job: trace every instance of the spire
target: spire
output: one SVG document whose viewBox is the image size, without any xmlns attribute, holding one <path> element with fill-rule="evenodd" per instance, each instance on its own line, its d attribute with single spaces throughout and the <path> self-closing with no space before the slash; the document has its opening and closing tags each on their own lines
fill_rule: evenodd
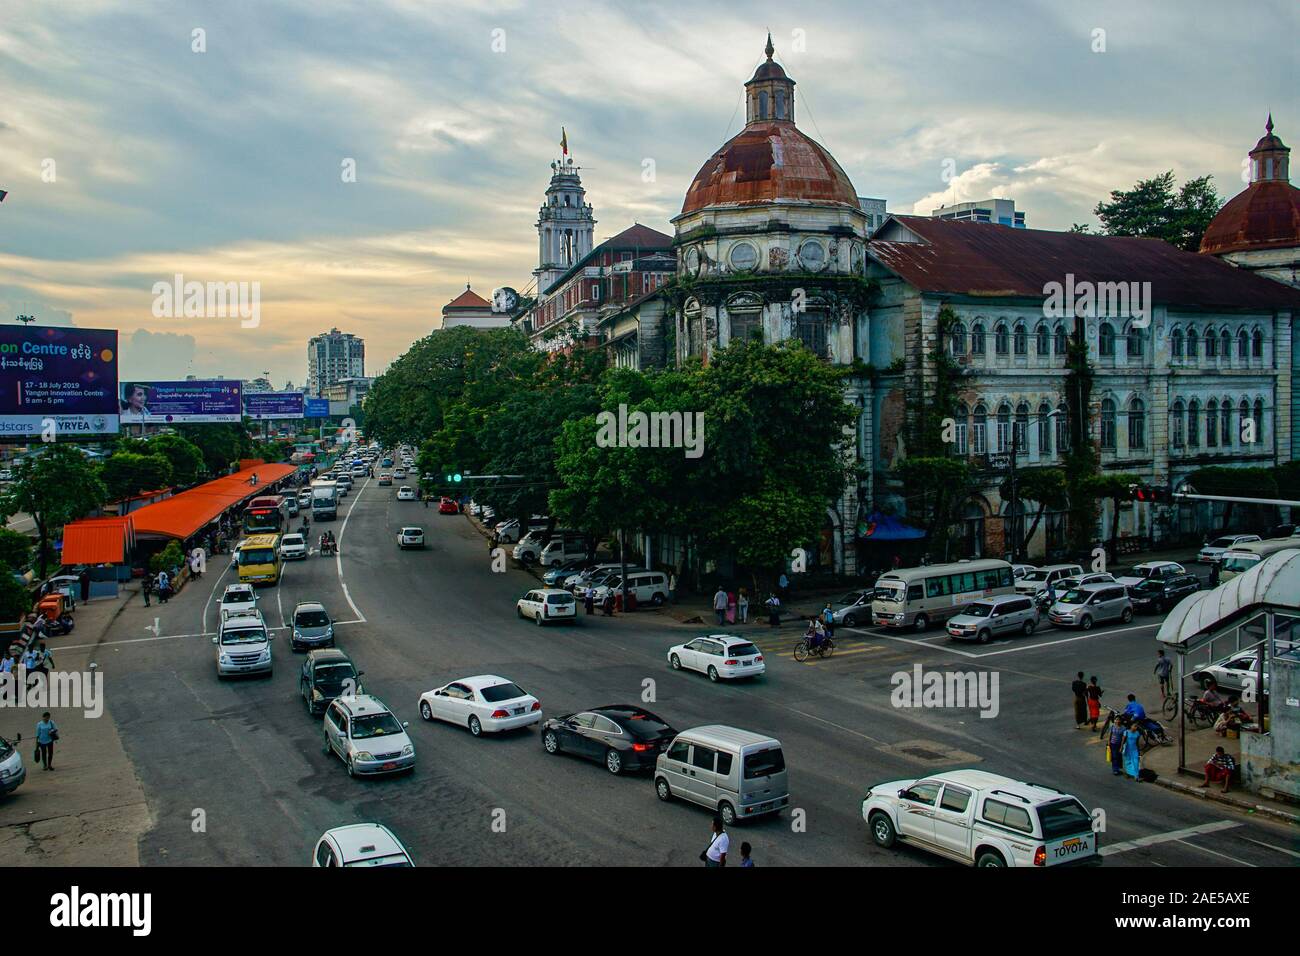
<svg viewBox="0 0 1300 956">
<path fill-rule="evenodd" d="M 764 51 L 767 59 L 758 66 L 750 80 L 746 84 L 746 124 L 778 121 L 794 122 L 794 81 L 789 78 L 782 67 L 774 61 L 775 48 L 769 30 Z"/>
<path fill-rule="evenodd" d="M 1270 111 L 1267 118 L 1266 127 L 1266 132 L 1271 136 L 1274 126 Z"/>
<path fill-rule="evenodd" d="M 1270 111 L 1266 124 L 1266 133 L 1249 153 L 1251 183 L 1265 181 L 1280 181 L 1285 182 L 1289 180 L 1289 148 L 1273 133 L 1274 125 Z"/>
<path fill-rule="evenodd" d="M 775 52 L 770 32 L 769 30 L 765 49 L 766 58 L 770 61 L 773 57 Z"/>
</svg>

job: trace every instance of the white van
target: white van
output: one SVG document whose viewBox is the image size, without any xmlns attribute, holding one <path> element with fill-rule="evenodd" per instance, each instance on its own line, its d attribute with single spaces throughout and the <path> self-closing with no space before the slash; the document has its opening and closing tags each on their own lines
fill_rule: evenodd
<svg viewBox="0 0 1300 956">
<path fill-rule="evenodd" d="M 219 678 L 237 675 L 260 673 L 271 675 L 273 667 L 271 647 L 271 637 L 261 613 L 257 610 L 233 612 L 224 616 L 217 636 L 212 637 L 213 644 L 217 646 L 217 673 Z"/>
<path fill-rule="evenodd" d="M 668 595 L 668 577 L 664 572 L 637 570 L 629 569 L 627 576 L 627 590 L 630 595 L 634 595 L 638 604 L 650 603 L 655 606 L 660 606 L 666 602 Z M 597 602 L 603 601 L 607 593 L 621 594 L 623 589 L 622 577 L 616 574 L 596 589 L 595 598 Z"/>
<path fill-rule="evenodd" d="M 1018 593 L 1033 596 L 1047 589 L 1049 583 L 1053 585 L 1059 590 L 1062 579 L 1084 575 L 1082 567 L 1076 564 L 1059 564 L 1033 569 L 1015 582 L 1015 589 Z"/>
<path fill-rule="evenodd" d="M 681 732 L 656 760 L 654 776 L 656 795 L 665 802 L 675 797 L 713 809 L 727 826 L 762 815 L 778 812 L 789 804 L 786 766 L 780 741 L 774 738 L 722 725 L 708 725 Z"/>
<path fill-rule="evenodd" d="M 588 556 L 588 546 L 585 537 L 578 535 L 565 535 L 558 537 L 553 537 L 541 552 L 538 559 L 540 564 L 545 567 L 557 568 L 574 561 L 582 560 Z"/>
</svg>

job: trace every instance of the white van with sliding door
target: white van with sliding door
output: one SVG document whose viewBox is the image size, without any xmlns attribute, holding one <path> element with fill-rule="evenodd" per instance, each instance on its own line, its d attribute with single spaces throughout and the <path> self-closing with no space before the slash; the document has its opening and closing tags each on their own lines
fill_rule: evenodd
<svg viewBox="0 0 1300 956">
<path fill-rule="evenodd" d="M 708 808 L 718 814 L 727 826 L 763 815 L 778 812 L 789 804 L 786 766 L 780 741 L 771 737 L 723 725 L 708 725 L 681 732 L 656 760 L 654 776 L 656 793 L 660 800 L 668 801 L 676 797 Z"/>
</svg>

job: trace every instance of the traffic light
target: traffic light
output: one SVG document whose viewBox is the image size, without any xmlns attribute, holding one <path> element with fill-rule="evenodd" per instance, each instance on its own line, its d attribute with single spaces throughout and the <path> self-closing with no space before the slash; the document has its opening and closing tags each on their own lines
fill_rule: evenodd
<svg viewBox="0 0 1300 956">
<path fill-rule="evenodd" d="M 1143 502 L 1158 503 L 1167 503 L 1172 500 L 1167 489 L 1154 486 L 1133 484 L 1129 488 L 1129 496 L 1131 500 Z"/>
<path fill-rule="evenodd" d="M 446 479 L 447 483 L 460 483 L 463 479 L 463 474 L 456 472 L 458 473 L 446 473 Z"/>
</svg>

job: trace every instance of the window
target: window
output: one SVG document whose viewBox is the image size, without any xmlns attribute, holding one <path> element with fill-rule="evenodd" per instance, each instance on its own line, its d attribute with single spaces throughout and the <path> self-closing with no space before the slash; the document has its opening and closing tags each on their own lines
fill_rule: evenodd
<svg viewBox="0 0 1300 956">
<path fill-rule="evenodd" d="M 1186 341 L 1186 355 L 1187 359 L 1192 360 L 1196 359 L 1198 355 L 1198 336 L 1195 328 L 1189 328 Z"/>
<path fill-rule="evenodd" d="M 817 313 L 809 313 L 805 312 L 798 315 L 796 322 L 796 334 L 800 341 L 811 351 L 816 355 L 824 357 L 827 353 L 827 324 L 825 315 Z"/>
<path fill-rule="evenodd" d="M 959 322 L 952 327 L 950 334 L 951 354 L 954 356 L 960 356 L 966 354 L 966 331 L 964 326 Z"/>
<path fill-rule="evenodd" d="M 997 415 L 997 433 L 996 448 L 999 453 L 1008 452 L 1010 445 L 1011 409 L 1009 405 L 1005 403 L 999 407 Z"/>
<path fill-rule="evenodd" d="M 1183 448 L 1185 444 L 1185 406 L 1181 398 L 1174 402 L 1171 413 L 1171 438 L 1172 446 L 1176 448 Z"/>
<path fill-rule="evenodd" d="M 1249 401 L 1244 398 L 1240 401 L 1239 410 L 1239 436 L 1242 440 L 1243 444 L 1247 443 L 1245 438 L 1253 436 L 1247 436 L 1246 431 L 1247 422 L 1251 420 L 1251 407 Z"/>
<path fill-rule="evenodd" d="M 1057 355 L 1065 356 L 1068 350 L 1068 338 L 1064 324 L 1058 324 L 1055 328 L 1054 337 L 1055 335 L 1055 351 Z"/>
<path fill-rule="evenodd" d="M 1238 331 L 1238 358 L 1243 361 L 1249 360 L 1250 355 L 1250 339 L 1247 331 L 1244 327 Z"/>
<path fill-rule="evenodd" d="M 1046 323 L 1040 323 L 1036 330 L 1036 353 L 1041 358 L 1049 357 L 1051 344 L 1049 331 Z"/>
<path fill-rule="evenodd" d="M 1145 449 L 1145 405 L 1141 399 L 1135 397 L 1131 402 L 1128 415 L 1128 446 L 1131 451 Z"/>
<path fill-rule="evenodd" d="M 729 257 L 733 269 L 744 271 L 752 270 L 756 267 L 758 260 L 758 253 L 753 244 L 748 242 L 739 242 L 732 246 Z"/>
<path fill-rule="evenodd" d="M 1199 400 L 1193 398 L 1188 405 L 1187 422 L 1187 438 L 1188 446 L 1192 448 L 1198 448 L 1200 444 L 1199 438 L 1200 420 L 1200 407 Z"/>
<path fill-rule="evenodd" d="M 986 350 L 985 337 L 985 329 L 983 324 L 978 322 L 972 327 L 971 338 L 971 353 L 974 355 L 984 355 Z"/>
<path fill-rule="evenodd" d="M 732 754 L 719 751 L 717 755 L 716 773 L 721 777 L 729 777 L 732 763 Z"/>
<path fill-rule="evenodd" d="M 696 744 L 693 747 L 691 758 L 692 767 L 712 773 L 714 769 L 716 754 L 716 750 Z"/>
<path fill-rule="evenodd" d="M 940 785 L 936 783 L 917 783 L 904 792 L 904 798 L 912 802 L 933 806 L 940 790 Z"/>
<path fill-rule="evenodd" d="M 1052 430 L 1053 423 L 1050 406 L 1046 403 L 1041 403 L 1038 409 L 1038 435 L 1039 455 L 1044 456 L 1050 456 L 1052 452 Z"/>
<path fill-rule="evenodd" d="M 1140 328 L 1134 327 L 1130 327 L 1127 334 L 1126 341 L 1126 354 L 1129 359 L 1141 359 L 1144 354 L 1144 341 L 1143 332 Z"/>
<path fill-rule="evenodd" d="M 1256 433 L 1256 442 L 1262 442 L 1264 435 L 1264 405 L 1262 399 L 1257 399 L 1254 404 L 1254 418 Z"/>
<path fill-rule="evenodd" d="M 752 310 L 742 310 L 729 313 L 730 331 L 730 341 L 740 341 L 745 342 L 755 338 L 761 341 L 762 335 L 759 312 Z"/>
<path fill-rule="evenodd" d="M 1213 329 L 1206 329 L 1205 336 L 1205 358 L 1216 358 L 1218 353 L 1218 339 Z"/>
<path fill-rule="evenodd" d="M 945 787 L 940 804 L 940 808 L 957 813 L 965 813 L 969 805 L 971 792 L 949 785 Z"/>
<path fill-rule="evenodd" d="M 1171 338 L 1171 356 L 1176 359 L 1182 359 L 1184 352 L 1184 335 L 1181 327 L 1177 327 L 1172 331 Z"/>
<path fill-rule="evenodd" d="M 1206 447 L 1211 448 L 1217 447 L 1218 443 L 1218 401 L 1211 398 L 1206 407 Z"/>
<path fill-rule="evenodd" d="M 1009 337 L 1007 327 L 1004 322 L 999 322 L 995 327 L 995 353 L 999 355 L 1006 355 L 1009 351 Z"/>
<path fill-rule="evenodd" d="M 798 251 L 798 257 L 803 267 L 810 271 L 819 271 L 825 263 L 825 250 L 818 241 L 810 239 L 803 242 Z"/>
<path fill-rule="evenodd" d="M 1263 359 L 1263 350 L 1264 340 L 1262 331 L 1257 328 L 1252 332 L 1251 351 L 1251 357 L 1259 359 Z"/>
<path fill-rule="evenodd" d="M 1018 322 L 1015 326 L 1013 336 L 1013 343 L 1014 353 L 1019 356 L 1027 355 L 1028 349 L 1028 342 L 1026 326 L 1023 322 Z"/>
<path fill-rule="evenodd" d="M 781 120 L 786 118 L 786 96 L 784 91 L 778 90 L 775 94 L 775 118 Z"/>
<path fill-rule="evenodd" d="M 765 91 L 760 91 L 758 97 L 758 118 L 765 121 L 768 117 L 769 99 L 769 94 Z"/>
<path fill-rule="evenodd" d="M 968 412 L 965 405 L 958 405 L 955 412 L 954 447 L 955 454 L 964 458 L 968 453 Z"/>
<path fill-rule="evenodd" d="M 1027 833 L 1032 833 L 1032 824 L 1027 810 L 993 799 L 986 799 L 983 808 L 983 818 L 991 823 L 1008 827 L 1012 829 Z"/>
<path fill-rule="evenodd" d="M 1113 326 L 1107 322 L 1101 325 L 1099 333 L 1099 355 L 1103 357 L 1114 357 L 1115 353 L 1115 335 Z"/>
<path fill-rule="evenodd" d="M 982 455 L 986 453 L 987 426 L 987 410 L 983 404 L 979 404 L 974 408 L 971 437 L 972 452 L 976 455 Z"/>
<path fill-rule="evenodd" d="M 1022 402 L 1016 407 L 1015 436 L 1015 446 L 1020 454 L 1026 454 L 1028 450 L 1028 438 L 1029 408 L 1028 404 Z"/>
<path fill-rule="evenodd" d="M 1232 447 L 1232 428 L 1231 424 L 1232 404 L 1230 400 L 1226 398 L 1222 401 L 1220 408 L 1221 410 L 1221 420 L 1220 437 L 1221 445 L 1226 448 Z"/>
<path fill-rule="evenodd" d="M 1056 421 L 1056 443 L 1058 451 L 1064 454 L 1070 446 L 1069 421 L 1065 405 L 1058 405 Z"/>
<path fill-rule="evenodd" d="M 932 598 L 948 596 L 952 594 L 951 583 L 947 576 L 940 576 L 926 579 L 926 594 L 927 598 Z"/>
<path fill-rule="evenodd" d="M 1231 356 L 1231 335 L 1227 328 L 1222 330 L 1220 340 L 1220 355 L 1225 360 L 1230 360 Z"/>
<path fill-rule="evenodd" d="M 1108 398 L 1101 403 L 1101 448 L 1113 451 L 1116 447 L 1116 405 L 1112 399 Z"/>
</svg>

